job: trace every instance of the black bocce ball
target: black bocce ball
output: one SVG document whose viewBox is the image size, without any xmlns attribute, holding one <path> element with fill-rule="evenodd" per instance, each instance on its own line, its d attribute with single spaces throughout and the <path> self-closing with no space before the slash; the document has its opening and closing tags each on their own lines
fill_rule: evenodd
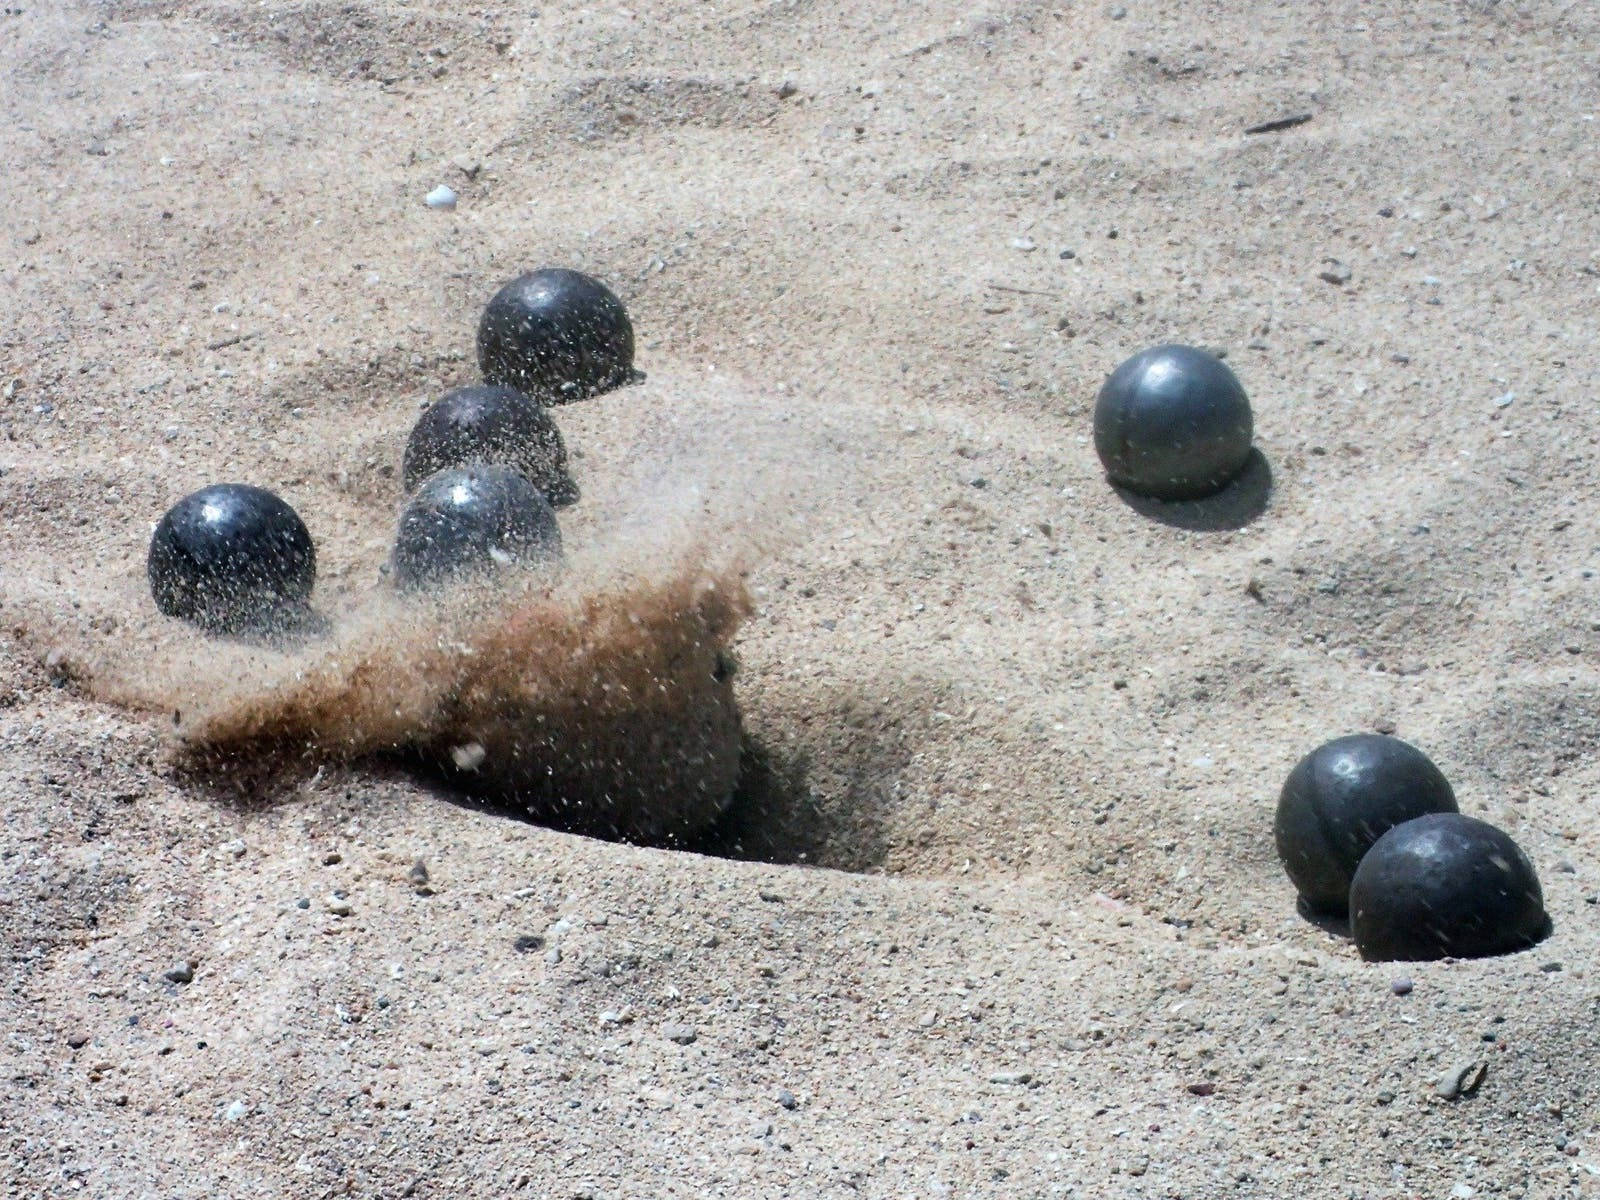
<svg viewBox="0 0 1600 1200">
<path fill-rule="evenodd" d="M 1245 391 L 1232 371 L 1215 356 L 1193 347 L 1166 344 L 1141 351 L 1116 368 L 1100 390 L 1094 416 L 1095 448 L 1111 483 L 1159 501 L 1195 499 L 1220 491 L 1242 471 L 1251 453 L 1253 418 Z"/>
<path fill-rule="evenodd" d="M 554 511 L 543 495 L 524 476 L 502 466 L 472 466 L 439 471 L 423 481 L 402 511 L 391 563 L 398 587 L 409 591 L 461 577 L 486 574 L 503 567 L 536 565 L 560 559 L 562 541 Z"/>
<path fill-rule="evenodd" d="M 1351 880 L 1365 853 L 1392 827 L 1429 813 L 1456 813 L 1457 805 L 1450 783 L 1426 754 L 1400 739 L 1377 734 L 1358 734 L 1331 740 L 1304 757 L 1291 771 L 1281 791 L 1275 819 L 1275 838 L 1278 855 L 1295 887 L 1312 910 L 1340 915 L 1346 911 Z"/>
<path fill-rule="evenodd" d="M 509 387 L 482 385 L 455 388 L 423 412 L 410 433 L 403 456 L 402 479 L 406 492 L 414 490 L 424 479 L 440 470 L 470 465 L 499 465 L 515 470 L 540 490 L 553 506 L 575 502 L 578 493 L 567 472 L 567 454 L 561 434 L 548 410 L 535 400 Z"/>
<path fill-rule="evenodd" d="M 258 633 L 287 628 L 306 614 L 316 577 L 316 552 L 308 529 L 293 508 L 270 491 L 246 484 L 217 484 L 198 490 L 175 503 L 158 523 L 148 548 L 147 573 L 153 598 L 160 611 L 219 633 Z"/>
<path fill-rule="evenodd" d="M 521 275 L 501 287 L 485 308 L 478 330 L 477 349 L 481 373 L 488 383 L 517 389 L 545 403 L 564 403 L 614 388 L 630 378 L 635 350 L 632 324 L 620 299 L 600 281 L 575 270 L 548 268 Z"/>
<path fill-rule="evenodd" d="M 1394 827 L 1376 842 L 1357 868 L 1349 896 L 1352 931 L 1360 956 L 1370 961 L 1415 961 L 1492 956 L 1527 948 L 1542 940 L 1551 930 L 1536 872 L 1524 853 L 1506 833 L 1487 823 L 1455 812 L 1423 816 Z"/>
</svg>

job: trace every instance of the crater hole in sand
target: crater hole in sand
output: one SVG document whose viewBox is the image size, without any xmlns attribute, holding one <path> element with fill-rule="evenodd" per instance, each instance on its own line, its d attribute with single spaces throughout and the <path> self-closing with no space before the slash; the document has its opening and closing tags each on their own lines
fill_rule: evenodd
<svg viewBox="0 0 1600 1200">
<path fill-rule="evenodd" d="M 490 588 L 460 586 L 420 602 L 399 597 L 379 581 L 383 533 L 394 525 L 393 498 L 337 496 L 307 505 L 342 571 L 305 626 L 279 645 L 213 639 L 153 613 L 138 562 L 118 563 L 115 578 L 25 583 L 7 596 L 29 615 L 30 637 L 88 697 L 147 713 L 172 729 L 180 778 L 222 802 L 245 807 L 283 802 L 321 766 L 405 773 L 439 795 L 473 807 L 583 834 L 745 859 L 870 871 L 884 858 L 879 817 L 893 756 L 871 744 L 853 745 L 828 769 L 828 799 L 818 802 L 807 750 L 741 724 L 731 666 L 737 631 L 752 611 L 746 566 L 797 534 L 814 535 L 870 486 L 853 444 L 820 406 L 764 401 L 736 383 L 678 379 L 669 370 L 624 393 L 591 400 L 567 422 L 569 440 L 586 448 L 585 503 L 563 519 L 570 552 L 560 575 L 507 577 Z M 396 460 L 407 429 L 395 422 Z M 274 468 L 249 472 L 272 482 Z"/>
</svg>

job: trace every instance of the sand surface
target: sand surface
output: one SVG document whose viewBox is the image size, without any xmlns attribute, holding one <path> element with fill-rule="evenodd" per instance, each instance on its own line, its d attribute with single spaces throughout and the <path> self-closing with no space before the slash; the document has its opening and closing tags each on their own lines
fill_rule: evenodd
<svg viewBox="0 0 1600 1200">
<path fill-rule="evenodd" d="M 0 17 L 0 160 L 6 164 L 0 298 L 0 1178 L 11 1195 L 137 1197 L 1435 1197 L 1595 1195 L 1600 1181 L 1600 976 L 1596 975 L 1600 832 L 1600 418 L 1600 10 L 1585 2 L 1061 5 L 320 3 L 276 0 L 19 0 Z M 610 280 L 634 313 L 645 382 L 558 412 L 585 499 L 562 520 L 569 547 L 604 543 L 643 568 L 690 524 L 722 561 L 746 561 L 756 612 L 738 635 L 738 695 L 754 747 L 748 807 L 699 853 L 630 847 L 553 832 L 464 802 L 398 765 L 297 762 L 206 788 L 176 768 L 170 716 L 114 703 L 118 678 L 150 700 L 273 671 L 270 652 L 212 645 L 154 614 L 142 578 L 150 526 L 180 494 L 220 479 L 272 486 L 303 512 L 321 550 L 320 606 L 362 613 L 394 527 L 401 445 L 420 404 L 472 376 L 476 312 L 503 278 L 552 263 Z M 1275 794 L 1294 760 L 1327 736 L 1392 729 L 1436 758 L 1468 811 L 1506 827 L 1539 869 L 1556 931 L 1534 951 L 1491 961 L 1368 966 L 1345 940 L 1300 918 L 1270 842 Z M 1271 496 L 1172 512 L 1141 511 L 1105 487 L 1088 432 L 1098 382 L 1128 353 L 1168 339 L 1222 349 L 1251 392 Z M 1440 1099 L 1440 1073 L 1478 1059 L 1488 1072 L 1474 1096 Z M 1253 136 L 1247 126 L 1305 112 L 1308 123 Z M 460 194 L 454 212 L 422 203 L 441 182 Z"/>
</svg>

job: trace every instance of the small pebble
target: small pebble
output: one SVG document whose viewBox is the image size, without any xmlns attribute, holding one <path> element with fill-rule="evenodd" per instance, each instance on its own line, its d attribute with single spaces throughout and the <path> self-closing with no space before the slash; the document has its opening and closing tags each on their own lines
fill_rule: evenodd
<svg viewBox="0 0 1600 1200">
<path fill-rule="evenodd" d="M 1032 239 L 1028 237 L 1018 237 L 1011 240 L 1011 246 L 1015 249 L 1024 252 L 1031 252 L 1037 249 L 1037 243 Z"/>
<path fill-rule="evenodd" d="M 1007 1085 L 1025 1085 L 1033 1079 L 1032 1073 L 1027 1071 L 1002 1071 L 989 1074 L 989 1081 L 996 1084 Z"/>
<path fill-rule="evenodd" d="M 529 935 L 525 934 L 515 938 L 513 945 L 514 949 L 519 952 L 531 952 L 543 948 L 545 944 L 545 938 L 538 935 Z"/>
<path fill-rule="evenodd" d="M 307 898 L 300 898 L 296 900 L 295 905 L 298 909 L 305 910 L 309 909 L 311 904 L 310 900 Z"/>
<path fill-rule="evenodd" d="M 177 984 L 186 984 L 192 981 L 194 977 L 194 965 L 186 961 L 179 963 L 163 972 L 162 977 L 168 981 Z"/>
<path fill-rule="evenodd" d="M 235 858 L 241 858 L 247 853 L 247 847 L 245 842 L 239 839 L 235 839 L 223 844 L 220 848 L 223 852 Z"/>
<path fill-rule="evenodd" d="M 348 899 L 336 896 L 329 898 L 326 904 L 327 909 L 332 915 L 343 917 L 351 915 L 354 908 Z"/>
<path fill-rule="evenodd" d="M 787 1110 L 795 1110 L 798 1106 L 798 1101 L 792 1092 L 787 1089 L 780 1089 L 775 1097 L 776 1102 L 783 1108 Z"/>
<path fill-rule="evenodd" d="M 441 184 L 427 194 L 424 201 L 428 207 L 437 210 L 450 211 L 455 209 L 457 201 L 457 194 L 449 187 Z"/>
<path fill-rule="evenodd" d="M 1414 982 L 1408 977 L 1401 977 L 1393 980 L 1390 985 L 1391 992 L 1398 997 L 1408 995 L 1414 990 Z"/>
<path fill-rule="evenodd" d="M 1487 1072 L 1487 1064 L 1478 1059 L 1467 1059 L 1453 1066 L 1441 1075 L 1435 1085 L 1436 1092 L 1444 1099 L 1451 1100 L 1473 1094 L 1483 1082 Z"/>
<path fill-rule="evenodd" d="M 430 881 L 429 871 L 423 860 L 417 859 L 408 870 L 408 879 L 411 884 L 419 887 L 426 884 Z"/>
<path fill-rule="evenodd" d="M 1325 282 L 1336 285 L 1341 286 L 1350 282 L 1353 273 L 1349 266 L 1337 260 L 1326 260 L 1328 265 L 1318 273 L 1318 278 Z"/>
<path fill-rule="evenodd" d="M 692 1026 L 679 1024 L 665 1026 L 663 1033 L 668 1040 L 680 1045 L 688 1045 L 694 1043 L 698 1036 L 697 1031 Z"/>
<path fill-rule="evenodd" d="M 246 1116 L 250 1109 L 242 1100 L 234 1100 L 222 1112 L 221 1119 L 228 1122 L 235 1122 Z"/>
</svg>

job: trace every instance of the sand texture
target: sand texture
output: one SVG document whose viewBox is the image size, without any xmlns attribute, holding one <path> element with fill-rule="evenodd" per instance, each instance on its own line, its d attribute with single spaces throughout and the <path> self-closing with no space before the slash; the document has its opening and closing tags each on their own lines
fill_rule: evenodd
<svg viewBox="0 0 1600 1200">
<path fill-rule="evenodd" d="M 797 1197 L 1542 1197 L 1600 1195 L 1600 352 L 1600 8 L 1588 2 L 905 4 L 446 4 L 438 0 L 18 0 L 0 16 L 0 813 L 0 1192 L 21 1197 Z M 477 313 L 502 280 L 541 264 L 591 271 L 629 304 L 643 381 L 555 410 L 582 500 L 560 513 L 569 577 L 512 605 L 398 606 L 383 579 L 409 425 L 446 388 L 473 381 Z M 1290 766 L 1325 737 L 1376 728 L 1422 746 L 1449 776 L 1463 809 L 1510 831 L 1541 874 L 1554 935 L 1529 952 L 1471 963 L 1363 964 L 1346 938 L 1301 918 L 1272 846 L 1273 804 Z M 554 831 L 470 798 L 432 769 L 488 706 L 649 746 L 628 689 L 727 659 L 745 733 L 736 805 L 704 836 L 649 848 Z M 323 636 L 298 650 L 213 642 L 155 613 L 143 576 L 151 526 L 180 495 L 223 480 L 273 487 L 318 539 Z M 1127 354 L 1169 340 L 1223 350 L 1253 399 L 1258 459 L 1220 501 L 1167 507 L 1122 498 L 1105 484 L 1089 435 L 1098 384 Z M 202 741 L 249 751 L 197 767 Z M 714 697 L 706 737 L 732 729 Z"/>
</svg>

